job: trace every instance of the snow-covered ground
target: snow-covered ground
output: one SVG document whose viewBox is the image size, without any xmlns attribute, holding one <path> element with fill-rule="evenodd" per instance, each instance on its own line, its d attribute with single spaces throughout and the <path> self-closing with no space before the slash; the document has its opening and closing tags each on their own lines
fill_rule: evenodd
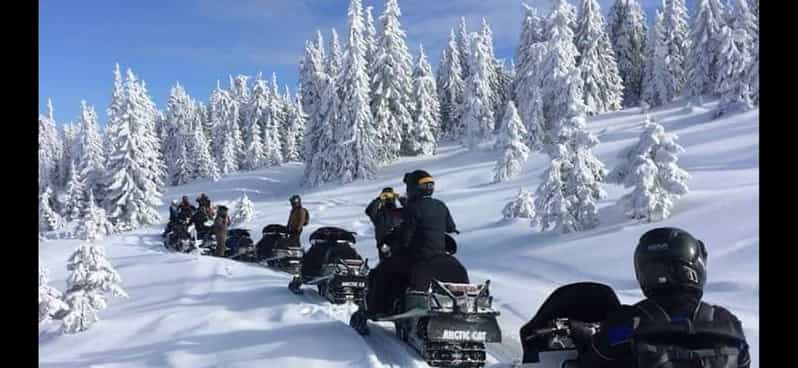
<svg viewBox="0 0 798 368">
<path fill-rule="evenodd" d="M 633 274 L 632 253 L 640 235 L 651 228 L 663 226 L 683 227 L 707 243 L 709 258 L 705 300 L 729 308 L 741 318 L 752 350 L 753 367 L 759 367 L 759 217 L 758 110 L 712 121 L 710 105 L 687 112 L 681 105 L 653 111 L 652 115 L 670 132 L 677 133 L 686 151 L 678 163 L 691 174 L 690 193 L 677 203 L 670 220 L 652 224 L 625 219 L 615 201 L 628 190 L 612 185 L 603 186 L 610 196 L 600 204 L 601 225 L 590 231 L 565 235 L 534 232 L 526 221 L 502 221 L 501 209 L 522 186 L 534 192 L 547 165 L 547 156 L 532 154 L 521 177 L 507 183 L 491 184 L 495 152 L 469 152 L 451 143 L 440 148 L 437 157 L 403 159 L 380 171 L 378 180 L 306 190 L 298 187 L 304 167 L 297 164 L 228 176 L 216 183 L 205 182 L 169 188 L 163 203 L 187 194 L 193 199 L 205 191 L 215 203 L 231 203 L 245 191 L 259 211 L 249 226 L 257 240 L 264 224 L 285 222 L 289 211 L 288 196 L 300 193 L 312 219 L 303 236 L 303 245 L 316 227 L 334 225 L 358 232 L 359 251 L 376 265 L 373 231 L 363 209 L 382 187 L 391 186 L 403 191 L 402 173 L 419 168 L 427 170 L 436 178 L 436 196 L 447 203 L 460 230 L 458 258 L 466 265 L 474 282 L 490 278 L 505 342 L 489 348 L 489 366 L 504 366 L 521 356 L 517 329 L 530 318 L 548 294 L 564 283 L 589 280 L 607 283 L 616 289 L 623 302 L 632 303 L 642 297 Z M 102 320 L 85 333 L 61 336 L 55 323 L 40 326 L 39 356 L 42 367 L 139 367 L 143 366 L 202 367 L 392 367 L 427 366 L 412 350 L 394 339 L 391 325 L 376 327 L 369 338 L 358 336 L 347 324 L 350 310 L 324 302 L 312 292 L 300 297 L 287 292 L 288 275 L 224 259 L 169 253 L 162 248 L 160 234 L 163 226 L 152 226 L 104 240 L 107 254 L 122 277 L 130 300 L 111 299 L 109 308 L 99 313 Z M 636 108 L 593 118 L 589 124 L 602 141 L 594 152 L 611 169 L 619 150 L 637 140 L 643 117 Z M 40 259 L 51 270 L 51 285 L 63 290 L 67 273 L 64 263 L 79 241 L 51 240 L 39 244 Z M 166 219 L 166 205 L 160 211 Z"/>
</svg>

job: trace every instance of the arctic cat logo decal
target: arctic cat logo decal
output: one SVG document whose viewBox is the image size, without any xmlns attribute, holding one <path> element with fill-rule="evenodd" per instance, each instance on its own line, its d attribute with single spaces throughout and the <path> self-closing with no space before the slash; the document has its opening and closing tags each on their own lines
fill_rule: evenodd
<svg viewBox="0 0 798 368">
<path fill-rule="evenodd" d="M 464 341 L 486 341 L 486 331 L 476 331 L 454 330 L 444 330 L 442 338 L 447 340 Z"/>
<path fill-rule="evenodd" d="M 365 287 L 365 282 L 342 282 L 341 285 L 343 287 Z"/>
</svg>

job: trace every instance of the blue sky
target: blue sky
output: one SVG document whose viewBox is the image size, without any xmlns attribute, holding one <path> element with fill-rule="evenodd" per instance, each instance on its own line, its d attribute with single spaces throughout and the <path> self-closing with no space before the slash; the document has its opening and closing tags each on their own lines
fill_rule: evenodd
<svg viewBox="0 0 798 368">
<path fill-rule="evenodd" d="M 335 27 L 341 35 L 345 34 L 346 10 L 350 0 L 104 0 L 81 0 L 77 1 L 39 0 L 39 107 L 44 112 L 47 98 L 52 97 L 56 120 L 60 123 L 77 119 L 82 98 L 96 107 L 101 125 L 106 121 L 105 111 L 110 100 L 113 64 L 118 61 L 122 68 L 131 68 L 146 84 L 158 107 L 163 109 L 172 85 L 179 81 L 195 99 L 206 101 L 218 79 L 227 87 L 229 74 L 253 75 L 260 71 L 267 77 L 276 71 L 280 83 L 288 85 L 294 92 L 297 76 L 297 63 L 302 54 L 305 40 L 315 37 L 316 30 L 321 29 L 328 40 L 331 27 Z M 493 28 L 497 57 L 511 58 L 518 40 L 523 12 L 520 0 L 398 0 L 403 13 L 401 21 L 408 36 L 408 45 L 415 56 L 421 42 L 434 69 L 450 28 L 456 24 L 460 16 L 465 16 L 470 30 L 477 30 L 483 16 Z M 363 0 L 364 6 L 373 6 L 375 18 L 379 17 L 385 0 Z M 551 0 L 529 0 L 525 2 L 548 13 Z M 647 13 L 652 14 L 660 0 L 641 0 Z M 605 13 L 614 0 L 599 0 Z"/>
</svg>

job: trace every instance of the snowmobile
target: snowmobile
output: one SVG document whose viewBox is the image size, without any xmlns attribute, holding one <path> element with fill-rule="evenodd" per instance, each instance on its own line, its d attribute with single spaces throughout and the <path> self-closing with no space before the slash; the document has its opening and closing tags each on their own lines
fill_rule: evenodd
<svg viewBox="0 0 798 368">
<path fill-rule="evenodd" d="M 247 262 L 254 262 L 256 259 L 256 250 L 253 239 L 252 241 L 249 229 L 230 229 L 227 234 L 227 238 L 225 242 L 225 252 L 224 256 L 229 258 Z"/>
<path fill-rule="evenodd" d="M 288 239 L 289 233 L 286 226 L 278 224 L 271 224 L 264 227 L 262 231 L 262 237 L 256 247 L 256 261 L 269 267 L 294 275 L 296 275 L 300 273 L 304 251 L 302 247 L 290 243 Z"/>
<path fill-rule="evenodd" d="M 368 262 L 362 258 L 353 247 L 356 242 L 355 233 L 334 227 L 322 227 L 313 232 L 310 237 L 312 247 L 307 254 L 311 257 L 315 251 L 321 260 L 321 265 L 302 264 L 302 274 L 295 276 L 289 285 L 291 292 L 302 294 L 301 284 L 316 285 L 319 294 L 334 304 L 355 303 L 361 303 L 365 296 L 366 281 L 369 270 Z M 309 258 L 303 256 L 303 260 Z"/>
<path fill-rule="evenodd" d="M 196 230 L 197 247 L 203 249 L 204 254 L 208 248 L 215 248 L 216 241 L 215 236 L 211 230 L 213 223 L 213 218 L 208 215 L 201 210 L 197 210 L 192 217 L 191 220 Z"/>
<path fill-rule="evenodd" d="M 389 321 L 394 323 L 397 337 L 412 346 L 431 367 L 454 367 L 473 368 L 484 367 L 486 358 L 486 343 L 501 343 L 501 333 L 497 320 L 500 313 L 491 306 L 493 299 L 489 292 L 490 279 L 481 284 L 450 283 L 432 280 L 428 289 L 423 291 L 408 289 L 396 309 L 398 314 L 375 318 L 375 322 Z M 368 336 L 369 330 L 364 311 L 360 310 L 351 315 L 350 325 L 360 334 Z M 457 247 L 454 239 L 447 235 L 447 252 L 453 255 Z"/>
<path fill-rule="evenodd" d="M 189 252 L 196 248 L 196 233 L 194 225 L 189 218 L 176 219 L 176 220 L 171 229 L 165 236 L 164 243 L 165 248 L 181 252 Z"/>
<path fill-rule="evenodd" d="M 617 296 L 609 286 L 590 282 L 581 282 L 563 286 L 555 290 L 546 300 L 532 319 L 519 330 L 523 349 L 522 368 L 548 368 L 552 367 L 579 368 L 578 358 L 580 349 L 588 346 L 590 337 L 596 332 L 601 321 L 605 320 L 610 312 L 620 307 L 620 302 Z"/>
</svg>

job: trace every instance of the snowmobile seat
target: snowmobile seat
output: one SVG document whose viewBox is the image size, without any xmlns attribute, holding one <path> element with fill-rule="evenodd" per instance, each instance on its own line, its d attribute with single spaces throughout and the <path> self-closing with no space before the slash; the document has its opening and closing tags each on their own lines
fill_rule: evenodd
<svg viewBox="0 0 798 368">
<path fill-rule="evenodd" d="M 312 246 L 315 242 L 334 242 L 349 243 L 349 245 L 354 245 L 356 241 L 355 237 L 356 233 L 335 227 L 323 227 L 318 229 L 311 234 L 309 239 Z"/>
<path fill-rule="evenodd" d="M 438 256 L 418 263 L 411 267 L 409 289 L 416 291 L 427 291 L 433 280 L 437 280 L 441 282 L 452 283 L 469 284 L 469 279 L 468 274 L 464 266 L 452 255 L 447 254 Z"/>
<path fill-rule="evenodd" d="M 265 226 L 262 230 L 262 234 L 263 236 L 270 235 L 283 235 L 287 236 L 289 233 L 288 229 L 285 225 L 277 224 L 270 224 Z"/>
<path fill-rule="evenodd" d="M 547 298 L 533 318 L 520 329 L 520 334 L 523 350 L 523 363 L 537 363 L 541 361 L 541 353 L 552 349 L 546 336 L 540 332 L 549 330 L 548 334 L 554 333 L 563 326 L 574 323 L 583 324 L 597 324 L 603 321 L 614 311 L 621 307 L 621 303 L 613 290 L 607 285 L 591 282 L 580 282 L 563 286 L 557 289 Z M 558 350 L 566 350 L 575 348 L 562 347 Z"/>
</svg>

